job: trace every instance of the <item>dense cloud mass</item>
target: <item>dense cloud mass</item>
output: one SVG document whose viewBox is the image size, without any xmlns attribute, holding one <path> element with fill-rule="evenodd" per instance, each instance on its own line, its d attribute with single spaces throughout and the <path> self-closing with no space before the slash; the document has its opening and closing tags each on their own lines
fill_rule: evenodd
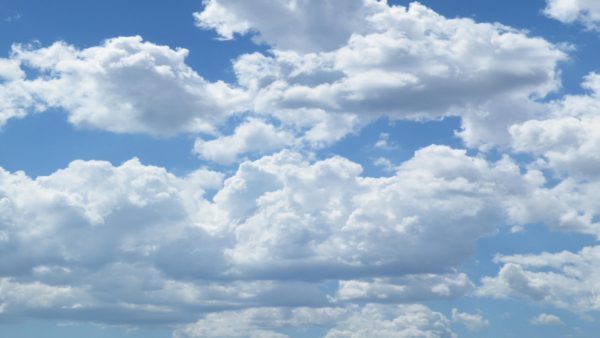
<svg viewBox="0 0 600 338">
<path fill-rule="evenodd" d="M 252 3 L 252 10 L 248 10 L 249 5 L 242 1 L 208 1 L 204 12 L 197 15 L 203 27 L 215 27 L 219 33 L 255 31 L 273 48 L 270 54 L 250 54 L 242 56 L 234 63 L 239 83 L 254 92 L 254 110 L 274 115 L 285 123 L 308 130 L 304 138 L 313 143 L 337 141 L 344 133 L 315 133 L 315 128 L 327 128 L 329 114 L 339 114 L 345 121 L 348 114 L 357 117 L 346 127 L 348 132 L 382 116 L 394 119 L 433 120 L 449 116 L 463 117 L 462 137 L 470 145 L 507 144 L 507 127 L 512 123 L 534 116 L 542 109 L 534 99 L 543 97 L 558 87 L 557 63 L 567 57 L 558 47 L 542 39 L 529 37 L 523 32 L 498 24 L 477 23 L 469 19 L 448 19 L 415 2 L 407 7 L 391 6 L 375 1 L 349 1 L 343 8 L 363 18 L 353 35 L 345 34 L 344 39 L 304 30 L 294 32 L 295 39 L 284 39 L 293 43 L 306 39 L 312 41 L 325 36 L 335 48 L 315 48 L 310 52 L 299 46 L 280 43 L 290 26 L 286 16 L 302 17 L 324 7 L 335 6 L 330 2 L 281 2 L 281 8 L 271 6 L 268 2 Z M 323 19 L 317 25 L 324 24 L 339 28 L 344 27 Z M 245 22 L 245 29 L 238 29 L 238 22 Z M 307 117 L 299 121 L 296 117 L 299 113 Z M 321 20 L 320 16 L 311 16 L 311 20 Z M 280 9 L 288 13 L 279 15 Z M 282 18 L 274 21 L 272 17 Z"/>
<path fill-rule="evenodd" d="M 143 165 L 135 159 L 116 167 L 106 162 L 76 160 L 68 167 L 49 176 L 32 179 L 21 173 L 2 172 L 0 181 L 1 235 L 0 249 L 5 258 L 0 264 L 0 272 L 3 276 L 0 297 L 5 312 L 20 315 L 95 318 L 100 321 L 134 323 L 148 321 L 159 315 L 165 322 L 187 321 L 195 314 L 211 310 L 274 304 L 319 307 L 359 300 L 374 303 L 408 302 L 459 297 L 473 288 L 465 274 L 446 274 L 473 253 L 475 241 L 510 220 L 511 197 L 524 197 L 538 187 L 537 182 L 521 176 L 518 167 L 506 159 L 493 164 L 444 146 L 433 146 L 418 151 L 414 158 L 402 164 L 393 176 L 381 178 L 362 177 L 359 165 L 339 156 L 312 163 L 299 154 L 286 151 L 251 162 L 242 163 L 237 172 L 225 180 L 220 173 L 201 170 L 179 178 L 161 168 Z M 320 287 L 330 280 L 340 282 L 335 293 L 324 292 Z M 204 197 L 205 190 L 217 191 L 212 199 Z M 122 318 L 116 317 L 119 312 L 129 314 Z M 120 291 L 106 292 L 117 286 Z"/>
<path fill-rule="evenodd" d="M 244 153 L 273 151 L 299 142 L 314 147 L 326 146 L 382 117 L 404 120 L 436 120 L 451 116 L 462 117 L 461 137 L 468 145 L 487 147 L 509 144 L 508 127 L 540 114 L 544 108 L 538 100 L 559 87 L 557 66 L 567 55 L 556 45 L 501 24 L 477 23 L 470 19 L 449 19 L 418 3 L 405 7 L 375 1 L 299 2 L 279 2 L 275 7 L 269 0 L 250 4 L 242 1 L 206 1 L 205 11 L 195 14 L 201 28 L 215 28 L 224 38 L 231 38 L 233 33 L 257 32 L 257 37 L 272 47 L 269 53 L 241 54 L 233 63 L 238 83 L 208 82 L 184 63 L 188 50 L 155 45 L 138 37 L 121 37 L 107 40 L 98 46 L 80 50 L 61 41 L 44 48 L 15 45 L 10 58 L 0 61 L 2 123 L 12 117 L 22 117 L 30 110 L 42 111 L 52 107 L 67 110 L 71 124 L 121 133 L 146 133 L 165 136 L 183 132 L 198 132 L 213 135 L 213 140 L 202 139 L 195 150 L 202 158 L 228 164 Z M 230 117 L 248 111 L 264 119 L 273 119 L 279 127 L 268 124 L 259 126 L 256 119 L 241 125 L 234 135 L 222 135 L 218 131 Z M 248 146 L 248 140 L 257 129 L 264 130 L 262 146 Z M 214 153 L 235 141 L 241 142 L 221 156 Z M 22 69 L 32 69 L 39 76 L 27 78 Z M 294 29 L 294 39 L 288 39 L 290 26 Z M 333 34 L 321 34 L 324 29 Z"/>
<path fill-rule="evenodd" d="M 600 246 L 555 253 L 497 254 L 493 271 L 477 276 L 471 265 L 491 263 L 472 259 L 482 238 L 527 231 L 532 224 L 600 239 L 600 154 L 600 74 L 588 71 L 579 94 L 562 94 L 560 66 L 574 49 L 499 23 L 482 23 L 470 18 L 446 18 L 418 2 L 403 6 L 372 0 L 204 0 L 202 10 L 194 14 L 196 25 L 227 41 L 248 34 L 261 52 L 242 52 L 231 61 L 232 83 L 208 81 L 186 63 L 187 49 L 155 44 L 137 36 L 111 38 L 84 49 L 60 40 L 48 46 L 15 44 L 7 58 L 0 58 L 0 126 L 10 129 L 10 120 L 36 113 L 62 111 L 74 127 L 163 138 L 186 134 L 194 145 L 190 155 L 207 167 L 176 175 L 163 167 L 146 165 L 136 158 L 117 165 L 106 161 L 76 160 L 47 176 L 31 177 L 20 171 L 0 170 L 0 321 L 29 318 L 90 322 L 131 327 L 157 326 L 172 329 L 175 338 L 284 338 L 313 329 L 325 338 L 455 338 L 460 330 L 474 335 L 492 325 L 485 311 L 447 307 L 445 314 L 435 303 L 471 296 L 492 299 L 517 298 L 540 307 L 528 324 L 566 326 L 565 317 L 547 313 L 549 307 L 584 315 L 600 311 L 598 294 Z M 406 146 L 396 144 L 387 132 L 378 132 L 369 160 L 387 175 L 365 174 L 366 163 L 322 150 L 379 120 L 428 122 L 459 118 L 461 128 L 455 132 L 465 149 L 429 142 L 407 159 L 387 159 Z M 579 22 L 590 30 L 598 30 L 600 5 L 588 0 L 548 0 L 545 15 L 566 23 Z"/>
</svg>

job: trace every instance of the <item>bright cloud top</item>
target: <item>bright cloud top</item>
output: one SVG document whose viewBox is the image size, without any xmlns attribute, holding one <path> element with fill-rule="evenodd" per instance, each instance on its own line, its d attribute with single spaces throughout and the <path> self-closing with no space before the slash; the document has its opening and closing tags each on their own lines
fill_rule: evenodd
<svg viewBox="0 0 600 338">
<path fill-rule="evenodd" d="M 590 30 L 596 30 L 600 29 L 599 22 L 600 24 L 600 3 L 594 0 L 547 0 L 547 6 L 544 11 L 545 14 L 550 17 L 565 23 L 572 23 L 579 22 L 586 28 Z"/>
</svg>

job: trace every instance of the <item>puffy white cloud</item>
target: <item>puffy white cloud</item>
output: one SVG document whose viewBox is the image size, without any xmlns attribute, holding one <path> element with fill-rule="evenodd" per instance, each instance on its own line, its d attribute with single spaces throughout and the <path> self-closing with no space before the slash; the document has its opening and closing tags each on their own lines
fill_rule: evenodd
<svg viewBox="0 0 600 338">
<path fill-rule="evenodd" d="M 352 34 L 359 33 L 366 28 L 364 18 L 386 6 L 377 1 L 371 0 L 335 0 L 331 1 L 291 0 L 278 1 L 262 0 L 250 2 L 239 0 L 205 0 L 203 10 L 195 14 L 198 26 L 208 29 L 215 29 L 223 39 L 232 39 L 235 34 L 257 33 L 255 39 L 259 42 L 264 42 L 279 49 L 289 49 L 303 51 L 315 51 L 332 49 L 340 46 L 345 43 Z"/>
<path fill-rule="evenodd" d="M 217 134 L 217 130 L 236 113 L 246 112 L 255 119 L 273 120 L 279 128 L 265 127 L 268 147 L 258 149 L 241 140 L 257 132 L 258 120 L 241 124 L 236 134 L 197 143 L 196 151 L 205 158 L 223 162 L 233 162 L 242 152 L 256 150 L 273 151 L 281 146 L 300 142 L 290 140 L 292 136 L 313 147 L 325 147 L 384 115 L 392 119 L 437 120 L 450 116 L 461 116 L 463 130 L 459 133 L 469 147 L 503 145 L 509 142 L 507 127 L 541 114 L 544 106 L 535 101 L 559 87 L 557 64 L 567 56 L 560 48 L 542 39 L 499 24 L 477 23 L 470 19 L 449 19 L 416 2 L 406 8 L 372 0 L 332 1 L 261 1 L 251 3 L 233 0 L 206 0 L 204 12 L 196 14 L 200 26 L 216 28 L 226 39 L 237 33 L 253 31 L 273 48 L 269 53 L 243 54 L 233 63 L 238 83 L 209 82 L 184 63 L 188 51 L 142 41 L 141 37 L 120 37 L 107 40 L 98 46 L 82 49 L 59 42 L 44 48 L 15 45 L 11 57 L 0 62 L 0 76 L 6 80 L 0 85 L 0 124 L 13 117 L 21 117 L 32 111 L 59 108 L 68 112 L 69 121 L 79 127 L 100 129 L 120 133 L 146 133 L 162 136 L 185 132 Z M 216 155 L 216 149 L 221 149 L 239 140 L 240 146 L 227 147 L 226 155 Z M 24 78 L 24 68 L 32 70 L 33 78 Z M 289 39 L 289 27 L 300 33 Z"/>
<path fill-rule="evenodd" d="M 453 299 L 463 296 L 473 288 L 473 284 L 465 274 L 457 273 L 458 274 L 438 275 L 427 274 L 419 275 L 412 275 L 394 278 L 378 278 L 371 280 L 348 280 L 340 281 L 338 290 L 336 294 L 335 300 L 341 302 L 349 301 L 351 302 L 360 301 L 385 303 L 410 302 L 414 302 L 433 299 Z"/>
<path fill-rule="evenodd" d="M 296 308 L 285 308 L 267 307 L 265 308 L 257 308 L 208 314 L 202 319 L 175 332 L 174 337 L 179 338 L 187 337 L 192 338 L 232 338 L 236 337 L 277 338 L 285 338 L 289 336 L 274 331 L 284 328 L 292 328 L 330 325 L 347 316 L 350 310 L 343 308 L 308 308 L 304 307 Z"/>
<path fill-rule="evenodd" d="M 426 307 L 421 305 L 392 306 L 368 305 L 356 312 L 345 320 L 339 322 L 337 326 L 329 331 L 324 338 L 356 338 L 363 337 L 386 338 L 455 338 L 456 336 L 450 329 L 450 322 L 444 315 L 432 311 Z"/>
<path fill-rule="evenodd" d="M 595 150 L 600 146 L 599 120 L 598 115 L 600 111 L 600 74 L 592 73 L 585 77 L 583 86 L 590 93 L 581 95 L 568 95 L 550 104 L 548 108 L 550 113 L 544 117 L 527 121 L 512 126 L 510 130 L 513 140 L 513 148 L 517 151 L 526 152 L 544 157 L 546 166 L 562 176 L 581 178 L 596 178 L 600 167 L 600 158 Z"/>
<path fill-rule="evenodd" d="M 33 96 L 23 85 L 22 81 L 25 77 L 25 72 L 21 69 L 19 60 L 4 59 L 0 58 L 0 127 L 4 126 L 9 119 L 14 118 L 18 118 L 26 116 L 29 110 L 35 110 L 34 104 L 35 100 Z"/>
<path fill-rule="evenodd" d="M 332 115 L 355 116 L 355 121 L 345 129 L 349 132 L 384 115 L 393 119 L 435 120 L 450 116 L 460 116 L 463 120 L 463 130 L 460 134 L 469 146 L 509 144 L 508 126 L 543 113 L 543 106 L 535 101 L 559 87 L 557 63 L 566 59 L 565 53 L 558 47 L 540 38 L 529 37 L 523 32 L 498 24 L 477 23 L 470 19 L 448 19 L 417 3 L 404 7 L 379 3 L 377 11 L 365 18 L 364 26 L 369 28 L 351 35 L 345 44 L 336 49 L 307 53 L 276 48 L 268 54 L 255 53 L 241 56 L 234 64 L 240 85 L 247 87 L 255 95 L 254 108 L 257 112 L 271 114 L 286 124 L 309 129 L 325 117 Z M 319 140 L 334 141 L 340 138 L 335 135 L 323 135 Z M 294 118 L 301 113 L 308 117 L 300 121 Z M 306 4 L 298 2 L 299 7 Z"/>
<path fill-rule="evenodd" d="M 236 263 L 237 273 L 250 273 L 266 276 L 285 276 L 302 274 L 306 278 L 357 277 L 378 274 L 438 272 L 453 266 L 472 253 L 476 239 L 495 231 L 495 227 L 508 221 L 509 196 L 526 196 L 528 188 L 536 184 L 523 179 L 519 170 L 508 158 L 493 165 L 480 158 L 468 157 L 463 151 L 441 146 L 431 146 L 417 152 L 414 158 L 399 166 L 395 176 L 380 179 L 360 177 L 361 167 L 345 159 L 337 157 L 310 164 L 297 154 L 284 152 L 252 162 L 243 163 L 237 173 L 228 179 L 214 198 L 216 206 L 235 221 L 232 231 L 236 238 L 236 245 L 227 250 L 227 256 Z"/>
<path fill-rule="evenodd" d="M 0 268 L 2 279 L 0 302 L 5 312 L 15 315 L 98 321 L 107 323 L 138 324 L 156 321 L 160 324 L 188 323 L 209 312 L 260 307 L 323 307 L 361 301 L 386 303 L 459 297 L 472 287 L 464 273 L 447 274 L 472 254 L 476 240 L 510 220 L 511 198 L 525 195 L 538 184 L 522 176 L 519 169 L 508 159 L 493 163 L 444 146 L 432 146 L 418 151 L 414 158 L 400 165 L 393 176 L 377 178 L 361 176 L 361 166 L 339 156 L 314 162 L 297 153 L 285 151 L 241 164 L 238 171 L 223 181 L 223 174 L 201 169 L 179 178 L 162 168 L 143 165 L 135 159 L 116 166 L 100 161 L 74 161 L 66 168 L 44 177 L 30 178 L 23 173 L 0 172 Z M 339 288 L 327 291 L 326 283 L 341 281 Z M 204 198 L 205 190 L 217 190 L 212 199 Z"/>
<path fill-rule="evenodd" d="M 489 325 L 489 321 L 484 318 L 479 314 L 474 314 L 464 313 L 457 310 L 459 309 L 453 308 L 452 311 L 452 321 L 455 323 L 461 324 L 471 331 L 475 331 L 480 330 L 485 327 Z"/>
<path fill-rule="evenodd" d="M 543 313 L 533 318 L 532 318 L 530 322 L 535 325 L 564 325 L 563 321 L 557 316 L 555 315 Z"/>
<path fill-rule="evenodd" d="M 566 251 L 558 253 L 544 253 L 537 255 L 498 256 L 496 262 L 503 264 L 497 276 L 484 278 L 478 293 L 483 296 L 489 296 L 497 298 L 518 297 L 545 306 L 551 306 L 579 313 L 591 311 L 598 311 L 600 307 L 600 298 L 597 293 L 597 289 L 600 282 L 600 275 L 596 268 L 600 259 L 600 247 L 587 247 L 576 253 Z"/>
<path fill-rule="evenodd" d="M 264 308 L 222 312 L 209 314 L 197 322 L 176 331 L 174 335 L 177 338 L 232 338 L 241 337 L 264 338 L 284 338 L 289 337 L 277 331 L 311 327 L 330 327 L 324 338 L 350 338 L 366 336 L 380 338 L 452 338 L 456 337 L 450 329 L 450 322 L 443 314 L 433 311 L 423 305 L 382 305 L 368 304 L 361 308 L 356 306 L 321 308 Z"/>
<path fill-rule="evenodd" d="M 196 140 L 194 147 L 194 152 L 202 158 L 223 164 L 231 164 L 238 159 L 239 155 L 249 153 L 256 155 L 290 146 L 296 142 L 295 136 L 291 133 L 287 131 L 278 129 L 272 125 L 256 119 L 251 119 L 236 127 L 232 135 L 220 137 L 212 140 L 207 141 L 200 139 Z"/>
<path fill-rule="evenodd" d="M 599 22 L 600 24 L 600 3 L 594 0 L 547 0 L 547 5 L 544 11 L 545 14 L 550 17 L 565 23 L 571 23 L 578 22 L 582 24 L 589 30 L 596 30 L 600 29 Z"/>
<path fill-rule="evenodd" d="M 184 49 L 175 49 L 142 41 L 142 37 L 120 37 L 107 40 L 98 46 L 80 50 L 62 42 L 57 42 L 48 47 L 40 48 L 30 46 L 14 45 L 10 58 L 1 62 L 9 67 L 0 66 L 0 75 L 9 79 L 0 89 L 0 105 L 14 115 L 22 116 L 30 109 L 41 110 L 53 107 L 63 109 L 68 112 L 69 121 L 78 127 L 95 128 L 120 133 L 147 133 L 155 135 L 170 135 L 181 132 L 214 132 L 215 124 L 221 123 L 231 114 L 242 109 L 243 102 L 247 99 L 244 92 L 222 82 L 209 83 L 184 63 L 188 52 Z M 36 75 L 28 80 L 14 68 L 17 62 L 21 68 L 30 68 Z"/>
</svg>

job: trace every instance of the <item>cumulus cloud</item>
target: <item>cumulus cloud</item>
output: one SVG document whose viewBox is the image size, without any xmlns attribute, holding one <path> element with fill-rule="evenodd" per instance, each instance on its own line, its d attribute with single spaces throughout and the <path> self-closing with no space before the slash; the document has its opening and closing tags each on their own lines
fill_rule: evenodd
<svg viewBox="0 0 600 338">
<path fill-rule="evenodd" d="M 357 116 L 350 131 L 382 116 L 394 119 L 425 120 L 438 120 L 448 116 L 460 116 L 463 120 L 463 130 L 460 134 L 470 146 L 507 144 L 509 140 L 507 128 L 512 124 L 542 113 L 543 107 L 534 99 L 543 97 L 559 87 L 557 63 L 566 59 L 565 53 L 558 47 L 540 38 L 529 37 L 523 32 L 498 24 L 477 23 L 470 19 L 449 19 L 416 2 L 407 7 L 388 5 L 381 2 L 376 5 L 377 10 L 363 20 L 364 31 L 352 34 L 344 44 L 335 49 L 307 53 L 292 49 L 281 49 L 276 46 L 269 54 L 254 53 L 240 56 L 234 65 L 239 83 L 255 94 L 254 109 L 258 112 L 269 113 L 285 123 L 310 129 L 313 115 L 319 122 L 319 114 L 326 116 L 333 114 Z M 310 116 L 299 123 L 293 117 L 300 113 Z M 335 135 L 326 135 L 330 142 L 338 139 Z M 374 3 L 367 1 L 362 5 L 370 8 Z M 298 2 L 298 7 L 307 8 L 305 2 Z"/>
<path fill-rule="evenodd" d="M 443 314 L 433 311 L 423 305 L 382 305 L 368 304 L 363 307 L 352 306 L 341 308 L 265 308 L 217 313 L 210 314 L 197 322 L 175 332 L 175 338 L 230 338 L 241 337 L 264 338 L 288 338 L 288 335 L 281 333 L 281 329 L 294 329 L 310 327 L 319 327 L 330 328 L 324 338 L 351 338 L 367 336 L 381 338 L 452 338 L 456 337 L 450 329 L 450 322 Z"/>
<path fill-rule="evenodd" d="M 204 159 L 223 164 L 231 164 L 236 161 L 241 154 L 250 153 L 257 155 L 290 146 L 296 142 L 295 136 L 291 133 L 287 131 L 278 129 L 272 125 L 256 119 L 251 119 L 236 127 L 232 135 L 224 136 L 207 141 L 200 139 L 196 140 L 194 147 L 194 152 Z"/>
<path fill-rule="evenodd" d="M 495 261 L 503 265 L 496 277 L 485 277 L 479 290 L 479 295 L 499 298 L 516 297 L 524 299 L 543 306 L 550 306 L 579 313 L 600 310 L 600 299 L 597 293 L 597 286 L 600 280 L 596 267 L 600 258 L 600 247 L 587 247 L 576 253 L 566 251 L 558 253 L 544 253 L 537 255 L 498 256 Z"/>
<path fill-rule="evenodd" d="M 352 34 L 361 32 L 364 28 L 364 18 L 385 6 L 377 1 L 367 0 L 354 0 L 312 1 L 308 0 L 294 1 L 287 0 L 275 2 L 267 0 L 255 1 L 251 3 L 241 0 L 206 0 L 202 11 L 194 14 L 198 26 L 207 29 L 214 29 L 224 39 L 232 39 L 237 34 L 256 33 L 255 41 L 266 43 L 279 49 L 289 49 L 307 52 L 332 49 L 343 45 Z"/>
<path fill-rule="evenodd" d="M 360 177 L 361 167 L 343 158 L 336 157 L 310 164 L 297 154 L 284 152 L 252 162 L 243 163 L 237 173 L 228 179 L 214 198 L 216 206 L 236 221 L 233 230 L 238 243 L 226 253 L 237 265 L 237 269 L 265 276 L 297 274 L 301 271 L 305 278 L 356 277 L 372 274 L 439 272 L 455 264 L 471 254 L 477 239 L 495 231 L 496 226 L 507 222 L 508 195 L 521 196 L 534 184 L 521 177 L 519 169 L 507 159 L 491 165 L 483 159 L 468 157 L 463 151 L 441 146 L 431 146 L 417 152 L 414 158 L 399 166 L 395 176 L 377 179 Z M 419 257 L 418 263 L 412 257 Z"/>
<path fill-rule="evenodd" d="M 533 318 L 532 318 L 530 322 L 535 325 L 564 325 L 563 321 L 557 316 L 555 315 L 543 313 Z"/>
<path fill-rule="evenodd" d="M 265 308 L 256 308 L 237 311 L 231 311 L 209 314 L 197 322 L 176 331 L 174 335 L 177 338 L 232 338 L 236 337 L 271 338 L 288 338 L 286 334 L 275 332 L 283 328 L 293 328 L 330 325 L 347 316 L 350 309 L 338 308 L 280 308 L 269 307 Z"/>
<path fill-rule="evenodd" d="M 464 313 L 459 311 L 455 308 L 452 309 L 452 322 L 462 325 L 471 331 L 475 331 L 480 330 L 485 327 L 489 325 L 489 321 L 485 319 L 479 314 L 474 314 Z"/>
<path fill-rule="evenodd" d="M 585 27 L 590 30 L 600 30 L 600 3 L 594 0 L 547 0 L 547 5 L 544 12 L 547 16 L 565 23 L 570 23 L 579 22 Z"/>
<path fill-rule="evenodd" d="M 339 302 L 353 302 L 357 301 L 387 303 L 408 302 L 415 302 L 434 299 L 452 299 L 460 297 L 472 290 L 473 285 L 467 276 L 461 272 L 456 274 L 440 275 L 427 274 L 419 275 L 412 275 L 394 278 L 378 278 L 371 280 L 344 280 L 339 282 L 339 287 L 336 295 L 335 300 Z"/>
<path fill-rule="evenodd" d="M 368 305 L 363 308 L 339 323 L 336 327 L 330 330 L 325 336 L 325 338 L 357 338 L 362 337 L 393 338 L 455 338 L 456 336 L 450 329 L 450 323 L 448 319 L 440 313 L 434 312 L 422 305 L 393 306 Z"/>
<path fill-rule="evenodd" d="M 229 164 L 251 151 L 271 152 L 298 142 L 317 148 L 329 145 L 381 117 L 422 121 L 457 116 L 462 117 L 462 129 L 459 133 L 468 146 L 486 148 L 509 143 L 508 126 L 542 114 L 544 106 L 537 101 L 559 87 L 557 64 L 566 58 L 565 51 L 545 40 L 500 24 L 479 23 L 467 18 L 449 19 L 418 3 L 403 7 L 372 0 L 252 2 L 229 0 L 210 0 L 196 17 L 200 26 L 215 29 L 226 39 L 237 33 L 255 32 L 256 38 L 272 47 L 269 52 L 240 55 L 233 63 L 237 83 L 209 82 L 184 63 L 188 51 L 146 42 L 140 37 L 119 37 L 107 40 L 98 46 L 82 49 L 59 41 L 48 47 L 14 45 L 10 58 L 0 61 L 0 124 L 13 117 L 24 117 L 28 112 L 59 108 L 66 111 L 70 122 L 79 127 L 100 129 L 118 133 L 144 133 L 162 136 L 188 132 L 204 134 L 194 150 L 206 159 Z M 245 112 L 254 120 L 243 122 L 232 135 L 211 139 L 232 116 Z M 266 146 L 259 149 L 245 141 L 260 128 L 265 132 L 262 139 Z M 231 147 L 220 156 L 216 153 L 238 140 L 241 146 Z M 258 124 L 258 120 L 273 121 L 277 128 Z M 24 69 L 30 70 L 33 76 L 24 77 Z M 290 26 L 297 33 L 289 39 Z"/>
<path fill-rule="evenodd" d="M 562 177 L 570 177 L 590 179 L 597 177 L 600 166 L 600 158 L 594 150 L 600 146 L 600 135 L 598 127 L 600 123 L 598 116 L 600 112 L 600 74 L 590 73 L 584 78 L 583 87 L 590 93 L 579 95 L 568 95 L 549 104 L 548 108 L 549 112 L 546 116 L 530 120 L 513 126 L 509 129 L 513 139 L 513 148 L 517 151 L 530 153 L 542 157 L 545 161 L 546 166 Z"/>
<path fill-rule="evenodd" d="M 60 108 L 66 111 L 70 122 L 79 127 L 100 129 L 118 133 L 145 133 L 164 136 L 182 132 L 214 132 L 215 125 L 221 123 L 231 114 L 241 109 L 246 96 L 244 92 L 223 82 L 207 82 L 184 62 L 189 51 L 183 49 L 175 49 L 146 42 L 139 37 L 120 37 L 107 40 L 100 45 L 80 50 L 63 42 L 57 42 L 48 47 L 39 48 L 34 46 L 14 45 L 10 58 L 0 62 L 0 77 L 7 80 L 0 87 L 0 102 L 3 108 L 4 122 L 8 117 L 25 115 L 29 109 L 39 111 L 51 108 Z M 25 67 L 35 74 L 32 78 L 25 78 L 22 71 Z"/>
<path fill-rule="evenodd" d="M 407 302 L 458 297 L 471 289 L 471 282 L 463 273 L 449 273 L 474 252 L 475 242 L 509 220 L 510 196 L 521 196 L 538 184 L 523 177 L 518 168 L 506 158 L 494 164 L 444 146 L 432 146 L 416 152 L 415 157 L 399 166 L 393 176 L 377 178 L 361 176 L 361 166 L 339 156 L 313 162 L 299 153 L 285 151 L 241 164 L 236 172 L 224 180 L 224 174 L 201 169 L 179 178 L 162 168 L 144 165 L 134 159 L 117 166 L 102 161 L 77 161 L 50 175 L 33 179 L 20 172 L 0 171 L 0 251 L 5 259 L 0 261 L 0 302 L 5 313 L 27 317 L 49 317 L 131 325 L 147 323 L 164 324 L 189 323 L 206 313 L 263 307 L 332 307 L 359 301 L 374 303 Z M 361 336 L 340 327 L 331 337 Z M 384 329 L 395 325 L 394 316 L 380 323 Z M 327 292 L 325 286 L 333 280 L 340 286 Z M 213 198 L 205 197 L 204 191 L 217 189 Z"/>
</svg>

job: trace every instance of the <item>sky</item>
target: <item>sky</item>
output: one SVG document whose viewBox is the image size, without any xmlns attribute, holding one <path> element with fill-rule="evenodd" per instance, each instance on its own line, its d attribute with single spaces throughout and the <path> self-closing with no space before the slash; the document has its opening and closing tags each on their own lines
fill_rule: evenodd
<svg viewBox="0 0 600 338">
<path fill-rule="evenodd" d="M 13 338 L 61 337 L 162 338 L 458 338 L 593 338 L 600 329 L 600 202 L 600 68 L 600 4 L 595 0 L 436 0 L 416 2 L 395 0 L 211 0 L 151 1 L 0 0 L 0 335 Z"/>
</svg>

